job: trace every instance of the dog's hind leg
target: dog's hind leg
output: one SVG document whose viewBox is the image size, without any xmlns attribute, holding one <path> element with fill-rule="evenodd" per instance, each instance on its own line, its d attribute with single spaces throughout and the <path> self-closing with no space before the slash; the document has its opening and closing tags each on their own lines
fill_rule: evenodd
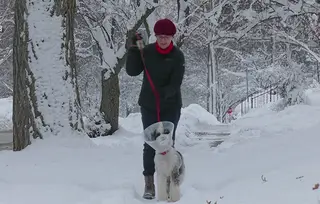
<svg viewBox="0 0 320 204">
<path fill-rule="evenodd" d="M 168 197 L 167 190 L 167 177 L 162 175 L 157 174 L 157 200 L 160 201 L 167 201 Z"/>
<path fill-rule="evenodd" d="M 175 202 L 180 200 L 180 187 L 178 183 L 178 186 L 175 182 L 174 183 L 172 179 L 170 183 L 169 199 L 170 202 Z"/>
</svg>

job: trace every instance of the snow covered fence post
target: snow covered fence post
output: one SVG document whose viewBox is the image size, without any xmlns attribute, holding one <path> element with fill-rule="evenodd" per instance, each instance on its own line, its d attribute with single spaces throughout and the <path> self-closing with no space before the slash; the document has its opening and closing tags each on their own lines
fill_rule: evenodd
<svg viewBox="0 0 320 204">
<path fill-rule="evenodd" d="M 13 58 L 14 74 L 13 115 L 13 150 L 18 151 L 23 149 L 31 143 L 30 134 L 35 138 L 40 138 L 51 135 L 71 134 L 73 130 L 83 130 L 83 124 L 80 111 L 80 104 L 77 80 L 77 70 L 75 64 L 76 60 L 74 42 L 74 19 L 76 4 L 76 0 L 45 0 L 41 1 L 23 0 L 15 1 L 15 25 Z"/>
</svg>

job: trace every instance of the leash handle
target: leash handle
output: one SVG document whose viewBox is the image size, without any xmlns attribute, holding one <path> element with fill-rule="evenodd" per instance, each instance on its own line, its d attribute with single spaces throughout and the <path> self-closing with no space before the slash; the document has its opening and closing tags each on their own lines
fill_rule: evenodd
<svg viewBox="0 0 320 204">
<path fill-rule="evenodd" d="M 144 69 L 148 80 L 150 84 L 152 90 L 155 97 L 156 108 L 157 114 L 157 121 L 159 122 L 161 121 L 160 116 L 160 95 L 158 91 L 157 91 L 155 86 L 148 71 L 146 67 L 145 61 L 143 56 L 143 52 L 144 44 L 142 39 L 137 32 L 136 37 L 137 35 L 137 47 L 138 47 L 140 51 L 141 61 L 142 59 Z M 157 128 L 159 129 L 159 131 L 163 132 L 163 126 L 164 125 L 160 125 L 161 127 Z"/>
<path fill-rule="evenodd" d="M 141 52 L 144 47 L 144 43 L 141 37 L 141 36 L 138 35 L 140 34 L 136 34 L 137 38 L 137 39 L 136 43 L 138 48 L 139 48 L 139 49 Z"/>
</svg>

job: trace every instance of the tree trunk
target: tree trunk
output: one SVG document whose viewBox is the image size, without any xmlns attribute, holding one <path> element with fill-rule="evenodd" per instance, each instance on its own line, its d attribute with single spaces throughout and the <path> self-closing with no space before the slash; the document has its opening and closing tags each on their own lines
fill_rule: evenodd
<svg viewBox="0 0 320 204">
<path fill-rule="evenodd" d="M 65 76 L 70 78 L 70 82 L 72 86 L 74 97 L 69 99 L 69 110 L 70 108 L 69 117 L 69 123 L 72 128 L 76 130 L 82 130 L 84 127 L 82 116 L 80 109 L 81 105 L 80 100 L 80 95 L 77 77 L 78 75 L 78 70 L 76 66 L 76 54 L 74 36 L 74 27 L 76 8 L 76 0 L 61 0 L 64 5 L 63 13 L 64 13 L 63 23 L 64 21 L 64 29 L 66 30 L 65 43 L 64 41 L 65 49 L 65 55 L 66 65 L 70 68 L 70 72 Z"/>
<path fill-rule="evenodd" d="M 118 129 L 119 103 L 120 92 L 119 81 L 118 73 L 110 73 L 110 71 L 103 70 L 102 73 L 102 97 L 101 102 L 100 111 L 103 115 L 106 123 L 111 125 L 111 129 L 106 133 L 104 134 L 110 135 L 112 134 Z M 105 74 L 110 75 L 107 80 L 104 80 Z"/>
<path fill-rule="evenodd" d="M 13 82 L 14 80 L 13 89 L 13 114 L 12 118 L 13 122 L 13 150 L 16 151 L 20 150 L 24 148 L 30 144 L 30 134 L 29 129 L 32 125 L 36 130 L 34 117 L 31 117 L 31 104 L 27 102 L 30 101 L 30 95 L 28 94 L 27 87 L 34 90 L 34 86 L 30 87 L 35 84 L 30 84 L 27 78 L 27 75 L 29 70 L 27 58 L 28 52 L 28 47 L 27 43 L 28 39 L 28 30 L 26 20 L 24 19 L 24 15 L 26 12 L 26 4 L 25 0 L 15 1 L 15 26 L 13 46 Z M 34 137 L 41 136 L 39 135 L 34 135 Z M 35 108 L 34 112 L 38 111 Z"/>
<path fill-rule="evenodd" d="M 46 135 L 55 134 L 69 134 L 73 129 L 82 130 L 83 124 L 80 112 L 80 101 L 77 80 L 77 75 L 74 39 L 74 17 L 76 6 L 75 0 L 54 0 L 56 1 L 45 0 L 36 3 L 24 0 L 20 0 L 15 2 L 15 24 L 13 64 L 14 68 L 13 124 L 13 150 L 18 151 L 23 149 L 30 144 L 30 134 L 35 138 L 39 137 L 42 138 Z"/>
</svg>

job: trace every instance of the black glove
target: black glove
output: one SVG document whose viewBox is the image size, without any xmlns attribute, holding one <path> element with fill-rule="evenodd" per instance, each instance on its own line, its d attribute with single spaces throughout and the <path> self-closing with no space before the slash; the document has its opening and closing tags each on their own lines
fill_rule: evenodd
<svg viewBox="0 0 320 204">
<path fill-rule="evenodd" d="M 140 33 L 136 33 L 132 38 L 132 46 L 136 46 L 140 49 L 143 49 L 144 47 L 144 42 L 141 34 Z"/>
</svg>

